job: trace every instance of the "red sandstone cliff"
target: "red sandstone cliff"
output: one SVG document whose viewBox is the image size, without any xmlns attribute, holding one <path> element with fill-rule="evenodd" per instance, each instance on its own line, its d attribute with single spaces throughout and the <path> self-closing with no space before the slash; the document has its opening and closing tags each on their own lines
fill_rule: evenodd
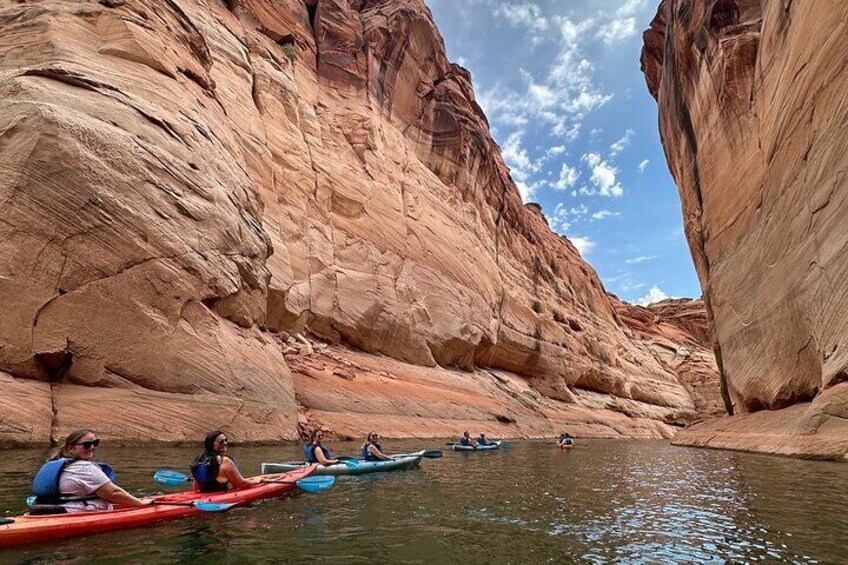
<svg viewBox="0 0 848 565">
<path fill-rule="evenodd" d="M 704 348 L 680 333 L 634 331 L 619 315 L 626 306 L 606 294 L 596 274 L 568 241 L 553 234 L 536 207 L 523 205 L 475 98 L 468 71 L 447 61 L 441 39 L 422 0 L 227 0 L 115 0 L 100 2 L 47 0 L 36 3 L 0 2 L 0 203 L 0 290 L 4 311 L 0 323 L 0 444 L 46 441 L 84 424 L 106 437 L 129 441 L 194 441 L 211 427 L 223 427 L 242 442 L 294 438 L 307 419 L 352 436 L 374 428 L 387 435 L 442 435 L 470 428 L 506 435 L 550 435 L 569 425 L 581 435 L 668 437 L 681 425 L 714 412 L 691 384 L 716 378 Z M 284 345 L 284 338 L 306 332 L 336 346 L 321 347 Z"/>
<path fill-rule="evenodd" d="M 642 63 L 649 88 L 659 105 L 661 135 L 669 165 L 680 189 L 687 236 L 706 299 L 726 400 L 735 415 L 690 427 L 675 438 L 681 444 L 763 451 L 810 457 L 843 458 L 848 451 L 848 288 L 841 282 L 848 269 L 848 231 L 844 220 L 848 205 L 848 32 L 848 3 L 841 0 L 664 0 L 644 40 Z"/>
</svg>

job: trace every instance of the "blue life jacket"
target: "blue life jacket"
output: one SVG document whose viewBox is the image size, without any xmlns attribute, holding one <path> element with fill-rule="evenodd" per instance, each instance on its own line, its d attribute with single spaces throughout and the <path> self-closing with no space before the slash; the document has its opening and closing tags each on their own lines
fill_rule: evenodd
<svg viewBox="0 0 848 565">
<path fill-rule="evenodd" d="M 464 436 L 462 436 L 460 440 L 460 445 L 463 446 L 470 446 L 470 443 L 468 439 Z"/>
<path fill-rule="evenodd" d="M 483 436 L 479 436 L 477 439 L 478 445 L 481 445 L 484 446 L 489 444 Z"/>
<path fill-rule="evenodd" d="M 304 447 L 304 457 L 308 463 L 318 463 L 318 460 L 315 455 L 314 452 L 315 447 L 319 447 L 312 444 L 309 444 Z M 324 446 L 320 446 L 325 458 L 328 459 L 332 459 L 329 450 Z"/>
<path fill-rule="evenodd" d="M 68 464 L 73 463 L 76 459 L 61 458 L 49 461 L 42 466 L 36 474 L 33 480 L 32 487 L 32 492 L 36 497 L 47 498 L 58 498 L 62 496 L 59 487 L 59 483 L 63 470 Z M 111 467 L 105 463 L 97 462 L 92 462 L 96 465 L 106 474 L 110 481 L 114 482 L 117 477 Z"/>
<path fill-rule="evenodd" d="M 560 442 L 564 445 L 573 445 L 573 440 L 570 438 L 562 438 L 564 439 Z"/>
<path fill-rule="evenodd" d="M 192 475 L 199 488 L 200 492 L 226 492 L 228 489 L 228 483 L 222 483 L 218 481 L 218 472 L 213 472 L 210 459 L 201 455 L 190 465 Z M 228 456 L 231 461 L 238 468 L 236 461 Z"/>
<path fill-rule="evenodd" d="M 368 448 L 370 444 L 366 444 L 362 447 L 361 452 L 362 458 L 368 461 L 376 461 L 380 460 L 380 459 L 370 454 Z M 374 443 L 373 445 L 382 453 L 382 447 L 378 444 Z"/>
</svg>

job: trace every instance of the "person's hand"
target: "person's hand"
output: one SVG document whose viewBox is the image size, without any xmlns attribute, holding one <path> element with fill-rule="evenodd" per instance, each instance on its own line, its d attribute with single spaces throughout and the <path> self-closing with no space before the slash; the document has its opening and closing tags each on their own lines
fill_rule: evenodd
<svg viewBox="0 0 848 565">
<path fill-rule="evenodd" d="M 144 498 L 146 499 L 141 499 L 142 505 L 143 506 L 153 505 L 154 503 L 154 499 L 148 498 Z"/>
</svg>

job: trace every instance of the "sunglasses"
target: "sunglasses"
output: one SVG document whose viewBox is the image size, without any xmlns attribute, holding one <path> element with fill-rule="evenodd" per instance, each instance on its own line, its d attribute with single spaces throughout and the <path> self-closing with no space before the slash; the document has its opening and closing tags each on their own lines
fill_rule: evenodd
<svg viewBox="0 0 848 565">
<path fill-rule="evenodd" d="M 89 450 L 98 447 L 100 443 L 100 439 L 95 439 L 95 440 L 80 442 L 74 445 L 78 445 L 83 447 L 84 449 Z"/>
<path fill-rule="evenodd" d="M 228 445 L 228 440 L 226 439 L 221 439 L 214 442 L 218 445 Z"/>
</svg>

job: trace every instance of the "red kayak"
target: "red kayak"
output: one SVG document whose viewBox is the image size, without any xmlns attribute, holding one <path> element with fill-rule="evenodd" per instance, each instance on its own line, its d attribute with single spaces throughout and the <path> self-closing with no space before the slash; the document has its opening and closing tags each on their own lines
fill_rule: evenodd
<svg viewBox="0 0 848 565">
<path fill-rule="evenodd" d="M 32 516 L 28 514 L 11 518 L 12 523 L 0 526 L 0 548 L 18 545 L 78 536 L 107 531 L 132 528 L 162 521 L 197 515 L 204 512 L 192 506 L 151 505 L 140 507 L 117 507 L 113 510 Z M 195 501 L 211 502 L 220 504 L 231 503 L 242 506 L 261 499 L 276 498 L 296 488 L 295 481 L 306 477 L 314 472 L 316 464 L 292 472 L 273 476 L 274 480 L 291 481 L 286 483 L 268 483 L 236 491 L 217 493 L 184 492 L 151 497 L 159 503 L 169 502 L 188 503 Z"/>
</svg>

